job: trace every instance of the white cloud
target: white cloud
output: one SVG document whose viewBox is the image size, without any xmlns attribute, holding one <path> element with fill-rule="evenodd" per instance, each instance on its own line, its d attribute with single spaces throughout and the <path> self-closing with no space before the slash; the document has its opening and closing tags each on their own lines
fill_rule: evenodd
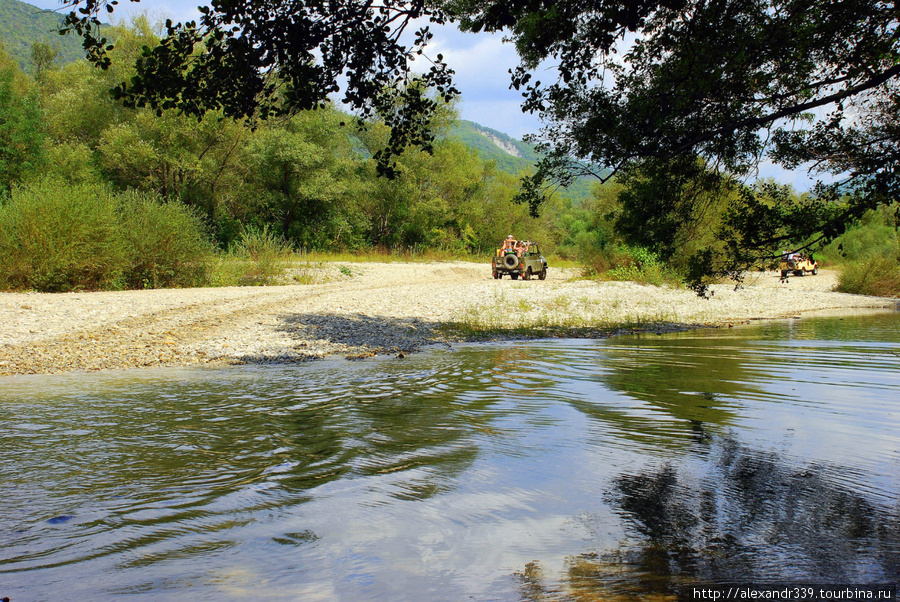
<svg viewBox="0 0 900 602">
<path fill-rule="evenodd" d="M 519 138 L 529 133 L 536 133 L 541 125 L 537 116 L 523 113 L 521 109 L 522 96 L 520 91 L 510 89 L 510 77 L 509 70 L 518 65 L 518 57 L 512 44 L 504 43 L 498 34 L 476 34 L 462 33 L 452 26 L 432 27 L 435 36 L 426 52 L 434 58 L 440 53 L 446 62 L 456 73 L 454 80 L 461 93 L 461 101 L 459 108 L 461 118 L 466 119 Z"/>
</svg>

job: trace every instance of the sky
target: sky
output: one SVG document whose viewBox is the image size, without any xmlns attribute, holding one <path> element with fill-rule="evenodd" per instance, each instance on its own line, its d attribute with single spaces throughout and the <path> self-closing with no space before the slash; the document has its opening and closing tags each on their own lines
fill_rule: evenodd
<svg viewBox="0 0 900 602">
<path fill-rule="evenodd" d="M 462 33 L 452 26 L 431 26 L 434 37 L 428 49 L 429 55 L 442 54 L 446 63 L 456 72 L 454 80 L 461 93 L 461 101 L 458 106 L 460 118 L 472 121 L 520 139 L 527 134 L 537 133 L 541 125 L 538 116 L 521 112 L 521 93 L 509 88 L 510 77 L 508 71 L 519 64 L 513 45 L 503 42 L 501 35 L 484 33 L 476 34 Z M 142 0 L 138 3 L 121 0 L 114 13 L 116 18 L 126 18 L 130 15 L 146 13 L 152 21 L 170 19 L 183 22 L 199 18 L 198 0 Z M 803 170 L 788 171 L 766 162 L 760 165 L 759 178 L 774 178 L 781 183 L 791 183 L 799 193 L 811 189 L 812 181 Z M 63 4 L 58 0 L 24 0 L 31 4 L 47 9 L 57 9 Z"/>
</svg>

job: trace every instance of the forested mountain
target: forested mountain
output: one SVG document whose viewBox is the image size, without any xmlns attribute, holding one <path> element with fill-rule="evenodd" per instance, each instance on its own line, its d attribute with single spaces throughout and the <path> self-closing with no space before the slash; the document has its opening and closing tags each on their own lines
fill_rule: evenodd
<svg viewBox="0 0 900 602">
<path fill-rule="evenodd" d="M 499 170 L 514 175 L 532 169 L 540 157 L 532 145 L 495 130 L 471 121 L 458 120 L 449 132 L 449 137 L 455 138 L 461 141 L 467 146 L 476 150 L 482 159 L 494 162 Z M 589 178 L 580 178 L 567 189 L 560 190 L 560 194 L 575 201 L 581 201 L 590 197 L 592 187 L 596 180 Z"/>
<path fill-rule="evenodd" d="M 482 158 L 496 163 L 498 168 L 509 173 L 516 174 L 522 170 L 532 167 L 539 157 L 531 145 L 511 137 L 506 134 L 471 121 L 459 120 L 450 130 L 449 135 L 459 139 L 468 146 L 477 150 Z"/>
<path fill-rule="evenodd" d="M 34 69 L 31 58 L 32 43 L 42 42 L 57 50 L 56 65 L 62 65 L 84 57 L 84 52 L 79 38 L 75 36 L 60 36 L 57 31 L 64 18 L 62 14 L 44 10 L 18 0 L 0 0 L 0 38 L 7 53 L 11 55 L 25 72 L 33 73 Z"/>
</svg>

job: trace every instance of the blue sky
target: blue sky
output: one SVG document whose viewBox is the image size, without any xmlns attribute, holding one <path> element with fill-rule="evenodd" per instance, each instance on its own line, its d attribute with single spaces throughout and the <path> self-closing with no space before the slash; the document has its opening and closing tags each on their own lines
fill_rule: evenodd
<svg viewBox="0 0 900 602">
<path fill-rule="evenodd" d="M 452 26 L 432 27 L 435 36 L 429 49 L 429 55 L 443 54 L 445 60 L 456 72 L 455 81 L 462 94 L 462 100 L 458 108 L 461 117 L 521 139 L 524 135 L 537 132 L 541 122 L 536 116 L 523 113 L 520 108 L 521 94 L 509 88 L 509 70 L 519 64 L 513 45 L 503 43 L 501 35 L 461 33 Z M 115 11 L 116 18 L 126 18 L 130 15 L 146 12 L 152 21 L 163 21 L 167 18 L 182 22 L 198 18 L 198 0 L 142 0 L 138 3 L 121 0 Z M 760 167 L 759 177 L 772 177 L 782 183 L 790 183 L 799 191 L 809 190 L 812 180 L 801 170 L 790 172 L 764 162 Z M 34 5 L 49 9 L 58 9 L 61 5 L 60 0 L 25 0 Z"/>
</svg>

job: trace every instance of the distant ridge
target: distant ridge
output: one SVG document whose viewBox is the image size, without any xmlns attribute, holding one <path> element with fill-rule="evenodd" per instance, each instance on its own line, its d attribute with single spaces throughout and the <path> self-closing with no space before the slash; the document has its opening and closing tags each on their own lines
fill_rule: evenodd
<svg viewBox="0 0 900 602">
<path fill-rule="evenodd" d="M 541 157 L 532 145 L 501 132 L 471 121 L 459 120 L 450 130 L 449 137 L 456 138 L 477 151 L 483 159 L 495 162 L 497 168 L 510 174 L 517 175 L 532 168 Z M 577 203 L 590 197 L 592 187 L 596 180 L 592 178 L 580 178 L 567 189 L 560 189 L 559 193 Z"/>
<path fill-rule="evenodd" d="M 483 159 L 494 161 L 501 170 L 514 174 L 531 167 L 539 158 L 533 146 L 506 134 L 471 121 L 460 120 L 451 128 L 449 136 L 460 140 L 470 147 L 475 149 Z"/>
<path fill-rule="evenodd" d="M 64 15 L 36 7 L 18 0 L 0 0 L 0 39 L 6 52 L 14 58 L 25 72 L 32 73 L 31 51 L 32 43 L 43 42 L 58 50 L 56 65 L 62 65 L 84 58 L 85 54 L 79 37 L 73 35 L 59 36 L 58 31 L 64 19 Z"/>
</svg>

